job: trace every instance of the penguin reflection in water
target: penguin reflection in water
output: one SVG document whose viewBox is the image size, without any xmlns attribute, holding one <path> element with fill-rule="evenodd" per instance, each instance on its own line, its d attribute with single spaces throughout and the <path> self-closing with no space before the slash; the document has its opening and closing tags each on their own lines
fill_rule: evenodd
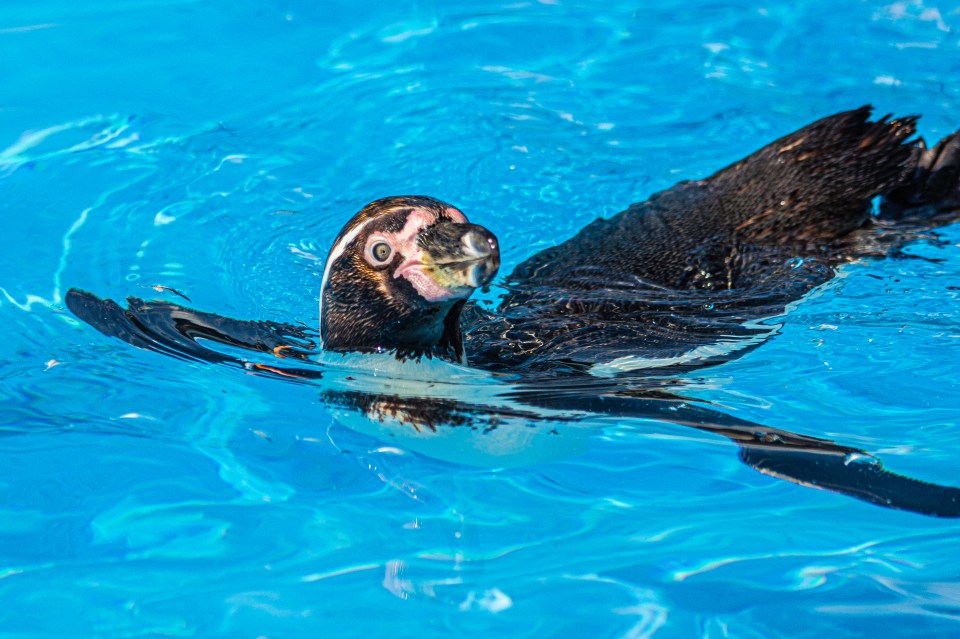
<svg viewBox="0 0 960 639">
<path fill-rule="evenodd" d="M 140 347 L 186 358 L 240 365 L 252 372 L 302 381 L 320 378 L 323 397 L 359 429 L 433 456 L 469 463 L 507 465 L 523 458 L 522 449 L 546 450 L 565 437 L 576 440 L 576 423 L 594 415 L 662 420 L 722 435 L 737 443 L 742 461 L 762 473 L 886 506 L 935 516 L 960 517 L 960 489 L 923 482 L 885 470 L 876 458 L 855 448 L 738 419 L 670 391 L 681 386 L 675 374 L 726 361 L 758 345 L 772 329 L 761 321 L 784 313 L 788 304 L 831 279 L 839 266 L 854 259 L 889 256 L 930 229 L 960 219 L 960 131 L 929 148 L 914 135 L 916 117 L 871 119 L 869 106 L 824 118 L 770 144 L 708 178 L 681 183 L 610 218 L 596 220 L 567 241 L 533 255 L 504 279 L 502 299 L 494 312 L 467 301 L 473 290 L 491 283 L 501 262 L 496 237 L 452 206 L 426 196 L 388 197 L 365 206 L 340 231 L 326 260 L 321 287 L 319 335 L 303 326 L 229 319 L 165 302 L 128 298 L 128 308 L 74 288 L 65 298 L 70 310 L 100 331 Z M 240 358 L 215 343 L 251 351 Z"/>
</svg>

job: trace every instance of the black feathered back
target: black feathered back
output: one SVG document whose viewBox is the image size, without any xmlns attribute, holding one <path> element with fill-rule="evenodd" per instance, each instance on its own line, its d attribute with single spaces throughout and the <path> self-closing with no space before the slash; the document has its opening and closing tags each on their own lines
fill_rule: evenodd
<svg viewBox="0 0 960 639">
<path fill-rule="evenodd" d="M 824 118 L 778 140 L 704 180 L 683 182 L 608 219 L 595 220 L 572 238 L 521 263 L 506 280 L 507 292 L 495 316 L 472 311 L 467 329 L 469 358 L 475 365 L 498 369 L 519 367 L 574 368 L 637 355 L 675 367 L 681 354 L 708 345 L 690 362 L 693 366 L 724 359 L 726 350 L 770 330 L 744 323 L 781 314 L 787 304 L 833 277 L 835 266 L 854 257 L 883 254 L 896 245 L 897 235 L 870 233 L 872 199 L 888 192 L 899 193 L 905 209 L 916 205 L 922 193 L 942 211 L 946 195 L 960 188 L 960 180 L 951 171 L 960 170 L 956 139 L 928 151 L 912 140 L 916 117 L 870 121 L 870 106 Z"/>
<path fill-rule="evenodd" d="M 668 288 L 743 288 L 738 275 L 752 272 L 742 253 L 743 247 L 782 247 L 797 255 L 821 253 L 838 238 L 861 226 L 868 219 L 870 200 L 900 183 L 913 158 L 913 145 L 904 143 L 914 132 L 915 118 L 869 122 L 869 106 L 824 118 L 774 142 L 707 179 L 681 183 L 609 219 L 595 221 L 566 242 L 528 259 L 507 280 L 523 286 L 538 283 L 594 288 L 596 274 L 629 275 Z"/>
</svg>

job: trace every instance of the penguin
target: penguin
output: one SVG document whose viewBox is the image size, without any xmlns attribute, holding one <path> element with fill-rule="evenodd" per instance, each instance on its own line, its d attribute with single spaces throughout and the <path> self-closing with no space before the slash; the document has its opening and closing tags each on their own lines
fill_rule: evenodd
<svg viewBox="0 0 960 639">
<path fill-rule="evenodd" d="M 646 368 L 721 359 L 717 355 L 762 341 L 769 331 L 750 323 L 783 313 L 786 306 L 833 277 L 839 265 L 859 258 L 889 254 L 903 244 L 908 222 L 926 229 L 960 216 L 960 133 L 947 137 L 932 149 L 912 139 L 917 117 L 870 119 L 870 106 L 824 118 L 774 142 L 708 178 L 679 184 L 608 219 L 597 219 L 573 237 L 522 262 L 504 281 L 506 292 L 494 314 L 462 302 L 471 289 L 489 283 L 499 264 L 495 237 L 480 226 L 468 225 L 459 209 L 427 197 L 385 198 L 368 205 L 345 225 L 327 259 L 321 291 L 320 340 L 323 349 L 337 351 L 390 348 L 402 355 L 440 355 L 488 370 L 622 370 L 629 358 Z M 436 266 L 406 266 L 421 260 L 427 263 L 469 264 L 478 277 L 449 289 Z M 435 239 L 462 235 L 484 246 L 482 255 L 465 256 L 463 239 L 452 255 L 443 251 Z M 431 313 L 432 331 L 411 330 L 426 320 L 404 322 L 394 309 L 398 299 L 408 312 Z M 377 224 L 419 232 L 414 247 L 406 236 L 385 238 Z M 370 255 L 372 243 L 387 241 L 391 259 L 379 266 Z M 873 199 L 881 197 L 879 215 L 872 215 Z M 393 274 L 374 278 L 370 268 Z M 410 297 L 410 286 L 424 287 Z"/>
<path fill-rule="evenodd" d="M 960 130 L 930 148 L 915 136 L 917 117 L 872 119 L 869 105 L 819 119 L 706 178 L 682 182 L 611 217 L 592 222 L 569 239 L 528 258 L 503 279 L 504 294 L 494 311 L 467 301 L 473 292 L 492 283 L 501 262 L 495 234 L 469 221 L 459 208 L 427 196 L 387 197 L 368 204 L 342 227 L 326 259 L 321 285 L 319 333 L 302 326 L 229 319 L 168 303 L 129 298 L 127 308 L 75 288 L 66 295 L 67 307 L 101 332 L 142 347 L 181 357 L 240 365 L 259 374 L 304 380 L 331 377 L 331 356 L 359 353 L 404 362 L 445 362 L 482 371 L 512 384 L 493 402 L 409 390 L 325 389 L 325 400 L 379 421 L 391 419 L 417 430 L 469 425 L 484 433 L 511 419 L 546 411 L 554 421 L 594 414 L 661 419 L 720 434 L 738 444 L 741 459 L 759 472 L 883 505 L 936 516 L 960 517 L 960 489 L 935 485 L 889 472 L 864 451 L 734 418 L 679 395 L 662 376 L 728 360 L 760 345 L 771 330 L 767 319 L 784 314 L 789 304 L 833 278 L 841 265 L 854 260 L 888 256 L 930 229 L 960 219 Z M 298 362 L 256 363 L 199 344 L 197 337 Z M 312 364 L 319 351 L 324 365 Z"/>
</svg>

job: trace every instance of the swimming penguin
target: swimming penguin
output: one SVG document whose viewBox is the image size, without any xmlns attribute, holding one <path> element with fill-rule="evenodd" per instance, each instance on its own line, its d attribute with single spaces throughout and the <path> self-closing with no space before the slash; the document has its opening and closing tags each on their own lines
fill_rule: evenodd
<svg viewBox="0 0 960 639">
<path fill-rule="evenodd" d="M 367 205 L 341 229 L 325 262 L 320 295 L 319 345 L 323 353 L 383 354 L 402 361 L 449 360 L 511 379 L 510 404 L 493 407 L 462 398 L 396 391 L 325 391 L 328 402 L 352 407 L 367 416 L 436 429 L 445 424 L 482 422 L 536 410 L 556 411 L 555 416 L 589 413 L 662 419 L 724 435 L 739 444 L 741 459 L 761 472 L 888 506 L 942 516 L 960 516 L 960 491 L 896 475 L 875 464 L 850 464 L 863 451 L 751 423 L 692 403 L 663 382 L 663 374 L 721 362 L 760 344 L 771 329 L 758 321 L 785 313 L 786 305 L 833 277 L 839 265 L 859 258 L 888 256 L 922 231 L 960 219 L 960 131 L 929 148 L 914 136 L 916 117 L 870 119 L 869 106 L 823 118 L 772 143 L 706 179 L 683 182 L 608 219 L 598 219 L 564 242 L 533 255 L 504 279 L 501 303 L 493 312 L 466 301 L 473 291 L 492 282 L 500 265 L 498 242 L 492 232 L 473 224 L 456 207 L 426 196 L 388 197 Z M 74 288 L 65 299 L 72 312 L 101 331 L 142 347 L 184 357 L 239 364 L 262 374 L 307 379 L 329 374 L 329 368 L 310 366 L 315 336 L 307 327 L 229 319 L 167 303 L 128 299 L 128 309 Z M 256 363 L 203 346 L 197 337 L 300 361 L 304 364 Z"/>
<path fill-rule="evenodd" d="M 777 141 L 707 179 L 682 183 L 609 219 L 598 219 L 569 240 L 532 256 L 505 279 L 506 292 L 495 314 L 462 303 L 474 288 L 490 282 L 500 262 L 495 239 L 486 229 L 468 224 L 459 209 L 423 196 L 382 199 L 365 207 L 341 231 L 326 262 L 321 292 L 320 342 L 325 350 L 348 351 L 383 348 L 466 360 L 472 366 L 496 370 L 603 367 L 625 357 L 641 357 L 648 362 L 677 362 L 700 346 L 702 355 L 721 351 L 701 348 L 716 343 L 720 335 L 748 337 L 766 333 L 745 323 L 782 313 L 785 305 L 833 277 L 837 265 L 860 257 L 886 254 L 903 242 L 895 233 L 908 228 L 907 221 L 927 227 L 953 220 L 960 214 L 960 135 L 954 133 L 930 150 L 908 139 L 914 134 L 916 118 L 869 120 L 869 107 L 827 117 Z M 872 199 L 883 195 L 879 216 L 871 216 Z"/>
</svg>

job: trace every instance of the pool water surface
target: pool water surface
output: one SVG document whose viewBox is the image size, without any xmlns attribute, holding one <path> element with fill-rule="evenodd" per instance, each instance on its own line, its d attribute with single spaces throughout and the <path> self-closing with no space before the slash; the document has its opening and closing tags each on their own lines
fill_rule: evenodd
<svg viewBox="0 0 960 639">
<path fill-rule="evenodd" d="M 510 460 L 468 459 L 440 444 L 391 441 L 352 426 L 323 396 L 324 382 L 296 383 L 144 351 L 97 333 L 66 310 L 63 297 L 72 286 L 114 298 L 157 298 L 228 316 L 317 326 L 318 294 L 326 252 L 345 221 L 371 199 L 420 192 L 450 202 L 499 236 L 503 274 L 538 251 L 679 181 L 707 175 L 819 117 L 871 103 L 879 113 L 921 114 L 919 133 L 932 142 L 960 127 L 960 9 L 947 2 L 606 2 L 422 2 L 388 3 L 149 0 L 78 2 L 4 2 L 0 12 L 0 318 L 0 637 L 784 637 L 952 637 L 960 634 L 960 523 L 877 506 L 765 476 L 741 463 L 730 440 L 669 422 L 596 416 L 565 430 L 555 446 L 537 439 Z M 937 484 L 960 486 L 960 224 L 910 245 L 899 259 L 857 262 L 776 320 L 775 335 L 733 362 L 680 375 L 684 395 L 735 417 L 869 451 L 889 470 Z M 496 302 L 496 286 L 478 297 Z"/>
</svg>

